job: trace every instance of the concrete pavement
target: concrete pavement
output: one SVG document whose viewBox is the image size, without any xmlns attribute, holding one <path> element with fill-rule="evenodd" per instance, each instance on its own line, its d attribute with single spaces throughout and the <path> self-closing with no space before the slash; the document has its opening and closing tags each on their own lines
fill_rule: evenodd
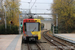
<svg viewBox="0 0 75 50">
<path fill-rule="evenodd" d="M 55 34 L 53 35 L 64 40 L 68 41 L 72 43 L 75 43 L 75 33 L 68 34 L 67 32 L 67 34 L 65 33 L 63 34 Z"/>
<path fill-rule="evenodd" d="M 0 35 L 0 50 L 21 50 L 22 37 L 22 35 Z"/>
</svg>

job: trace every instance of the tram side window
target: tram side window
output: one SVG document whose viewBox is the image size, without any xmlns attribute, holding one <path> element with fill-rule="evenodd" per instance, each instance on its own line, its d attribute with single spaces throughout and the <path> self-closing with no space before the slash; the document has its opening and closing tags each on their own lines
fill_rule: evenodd
<svg viewBox="0 0 75 50">
<path fill-rule="evenodd" d="M 38 31 L 40 31 L 40 23 L 38 23 Z"/>
<path fill-rule="evenodd" d="M 24 29 L 26 32 L 26 23 L 24 23 Z"/>
</svg>

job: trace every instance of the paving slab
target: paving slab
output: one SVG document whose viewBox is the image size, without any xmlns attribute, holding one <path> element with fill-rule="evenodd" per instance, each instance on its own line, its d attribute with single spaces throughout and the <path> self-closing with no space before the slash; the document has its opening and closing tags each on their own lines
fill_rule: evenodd
<svg viewBox="0 0 75 50">
<path fill-rule="evenodd" d="M 0 50 L 21 50 L 21 48 L 20 45 L 21 47 L 22 35 L 0 35 Z M 16 48 L 19 47 L 18 49 Z"/>
<path fill-rule="evenodd" d="M 73 33 L 74 34 L 70 33 L 72 34 L 55 34 L 53 35 L 64 40 L 68 41 L 72 43 L 75 43 L 75 34 Z"/>
<path fill-rule="evenodd" d="M 22 40 L 22 35 L 21 35 L 17 43 L 15 50 L 21 50 Z"/>
</svg>

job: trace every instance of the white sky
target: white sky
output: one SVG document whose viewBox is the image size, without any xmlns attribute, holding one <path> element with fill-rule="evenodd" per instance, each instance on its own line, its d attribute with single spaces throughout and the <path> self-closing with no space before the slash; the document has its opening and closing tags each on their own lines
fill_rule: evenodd
<svg viewBox="0 0 75 50">
<path fill-rule="evenodd" d="M 33 13 L 51 13 L 51 4 L 53 3 L 53 0 L 36 0 L 37 1 L 36 2 L 33 7 L 32 6 L 34 2 L 35 2 L 35 0 L 32 0 L 33 1 L 29 0 L 21 0 L 20 5 L 21 3 L 20 8 L 25 9 L 27 9 L 31 8 L 32 7 L 31 11 Z M 51 17 L 51 15 L 41 15 L 46 18 L 47 17 Z M 31 1 L 30 5 L 30 6 L 29 8 L 29 3 L 25 3 L 28 2 L 30 2 Z M 50 10 L 46 10 L 49 9 L 50 9 Z M 24 11 L 25 11 L 26 10 L 24 10 Z"/>
</svg>

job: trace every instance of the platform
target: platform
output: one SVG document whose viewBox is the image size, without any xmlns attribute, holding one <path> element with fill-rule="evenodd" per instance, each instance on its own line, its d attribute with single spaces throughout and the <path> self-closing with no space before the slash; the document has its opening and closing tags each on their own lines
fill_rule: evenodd
<svg viewBox="0 0 75 50">
<path fill-rule="evenodd" d="M 63 33 L 65 34 L 54 34 L 54 36 L 67 41 L 71 43 L 75 44 L 75 34 L 73 33 L 74 34 L 69 34 Z"/>
<path fill-rule="evenodd" d="M 21 50 L 22 37 L 22 35 L 0 35 L 0 50 Z"/>
</svg>

